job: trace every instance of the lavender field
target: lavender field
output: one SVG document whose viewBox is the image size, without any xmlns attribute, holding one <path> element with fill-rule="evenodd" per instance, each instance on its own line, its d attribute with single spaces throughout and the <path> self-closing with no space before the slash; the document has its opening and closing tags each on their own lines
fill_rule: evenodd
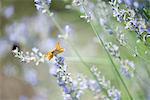
<svg viewBox="0 0 150 100">
<path fill-rule="evenodd" d="M 1 0 L 0 3 L 0 100 L 150 100 L 150 0 Z"/>
</svg>

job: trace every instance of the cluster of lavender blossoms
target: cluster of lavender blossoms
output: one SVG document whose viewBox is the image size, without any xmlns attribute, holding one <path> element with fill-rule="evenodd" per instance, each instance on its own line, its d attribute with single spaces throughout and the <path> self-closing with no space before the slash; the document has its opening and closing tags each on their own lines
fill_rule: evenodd
<svg viewBox="0 0 150 100">
<path fill-rule="evenodd" d="M 64 57 L 60 57 L 56 56 L 55 59 L 55 66 L 53 66 L 53 67 L 50 71 L 51 74 L 55 77 L 56 77 L 57 81 L 57 83 L 63 90 L 63 92 L 64 100 L 78 100 L 80 97 L 82 93 L 82 91 L 84 88 L 82 90 L 78 87 L 78 83 L 71 78 L 70 73 L 67 72 L 67 66 L 64 62 Z"/>
<path fill-rule="evenodd" d="M 131 4 L 128 3 L 124 8 L 121 6 L 122 2 L 119 2 L 122 0 L 111 0 L 110 4 L 111 4 L 113 12 L 113 16 L 117 18 L 117 21 L 122 22 L 124 22 L 126 26 L 125 25 L 125 29 L 128 29 L 132 31 L 136 32 L 138 38 L 139 38 L 144 41 L 145 44 L 149 44 L 148 41 L 150 33 L 150 29 L 149 25 L 150 25 L 146 18 L 140 13 L 139 14 L 139 9 L 132 7 L 131 6 L 132 2 Z M 133 0 L 126 0 L 130 2 L 131 1 Z M 136 2 L 134 2 L 138 4 L 140 3 Z"/>
<path fill-rule="evenodd" d="M 96 77 L 98 81 L 91 79 L 88 78 L 80 74 L 77 77 L 77 79 L 73 80 L 70 73 L 68 73 L 67 68 L 68 67 L 65 63 L 64 61 L 64 57 L 58 56 L 56 55 L 54 58 L 54 63 L 53 61 L 54 66 L 52 67 L 50 67 L 50 74 L 57 78 L 57 84 L 62 88 L 63 92 L 64 100 L 79 100 L 81 96 L 82 95 L 83 95 L 85 90 L 89 90 L 93 92 L 95 97 L 95 99 L 100 100 L 98 99 L 111 100 L 120 100 L 121 96 L 120 92 L 113 86 L 112 88 L 110 82 L 111 81 L 106 81 L 104 76 L 102 76 L 100 72 L 97 72 L 97 68 L 96 67 L 92 67 L 91 70 Z M 15 53 L 14 54 L 14 56 L 18 58 L 23 62 L 29 63 L 30 62 L 36 62 L 36 66 L 37 65 L 41 62 L 44 63 L 46 59 L 45 58 L 44 54 L 40 53 L 38 49 L 34 48 L 31 50 L 34 51 L 30 53 L 28 52 L 24 53 L 23 51 L 18 50 L 18 48 L 17 48 L 11 52 Z M 107 93 L 105 93 L 105 96 L 103 91 L 107 91 Z M 106 90 L 103 90 L 104 89 Z"/>
<path fill-rule="evenodd" d="M 127 77 L 130 78 L 130 77 L 134 77 L 135 65 L 133 62 L 134 61 L 130 61 L 126 59 L 127 60 L 121 61 L 121 70 L 120 68 L 121 72 L 122 73 Z"/>
<path fill-rule="evenodd" d="M 102 72 L 98 71 L 98 70 L 94 65 L 91 69 L 92 73 L 94 74 L 97 79 L 98 83 L 100 84 L 101 88 L 103 91 L 104 93 L 105 91 L 105 95 L 102 95 L 101 98 L 98 99 L 109 100 L 121 100 L 121 94 L 119 90 L 117 90 L 113 85 L 112 87 L 110 81 L 105 79 L 105 77 L 100 73 Z"/>
<path fill-rule="evenodd" d="M 44 63 L 45 59 L 44 55 L 40 52 L 39 53 L 39 49 L 35 48 L 32 48 L 32 52 L 31 53 L 27 52 L 25 53 L 22 51 L 21 51 L 17 48 L 13 50 L 12 51 L 15 56 L 16 57 L 20 59 L 22 63 L 23 62 L 29 63 L 33 61 L 34 63 L 35 61 L 35 65 L 39 65 L 39 63 Z"/>
<path fill-rule="evenodd" d="M 52 0 L 34 0 L 36 8 L 37 8 L 37 10 L 43 13 L 46 13 L 47 9 L 49 9 L 51 1 Z"/>
<path fill-rule="evenodd" d="M 125 77 L 129 78 L 134 77 L 135 67 L 135 65 L 133 61 L 130 61 L 126 59 L 124 61 L 123 57 L 122 59 L 120 55 L 119 48 L 117 45 L 113 44 L 110 42 L 106 43 L 105 42 L 105 46 L 107 50 L 120 64 L 120 71 Z"/>
<path fill-rule="evenodd" d="M 97 0 L 95 5 L 93 2 L 86 0 L 73 0 L 72 4 L 76 6 L 81 9 L 80 12 L 86 14 L 79 17 L 84 18 L 88 21 L 87 22 L 93 21 L 91 22 L 98 20 L 100 25 L 109 33 L 111 34 L 115 32 L 115 30 L 111 29 L 111 28 L 109 24 L 110 19 L 109 15 L 111 12 L 109 11 L 110 9 L 107 4 L 103 1 L 101 0 Z M 134 75 L 135 70 L 135 66 L 133 62 L 128 60 L 123 60 L 125 59 L 121 58 L 119 50 L 119 46 L 116 45 L 111 43 L 112 42 L 104 43 L 105 48 L 106 48 L 110 55 L 114 57 L 119 62 L 120 66 L 120 70 L 123 75 L 129 78 L 133 77 Z M 126 22 L 126 28 L 128 23 L 132 20 L 134 20 L 136 16 L 136 12 L 131 8 L 127 7 L 127 9 L 120 9 L 118 2 L 120 2 L 122 1 L 113 0 L 109 3 L 112 5 L 113 9 L 113 13 L 114 17 L 117 17 L 117 20 L 120 22 Z M 116 28 L 117 33 L 116 35 L 115 33 L 117 41 L 119 42 L 121 46 L 126 46 L 127 42 L 127 38 L 126 38 L 124 33 L 118 29 L 119 27 Z M 139 30 L 140 24 L 142 28 L 143 26 L 144 28 L 142 29 L 146 29 L 145 26 L 144 26 L 146 23 L 141 22 L 138 27 L 138 32 Z M 92 11 L 93 9 L 93 13 Z M 138 22 L 140 22 L 139 20 Z M 141 30 L 140 31 L 141 33 Z"/>
<path fill-rule="evenodd" d="M 93 10 L 94 6 L 93 3 L 87 0 L 73 0 L 72 4 L 74 8 L 75 7 L 76 7 L 80 9 L 80 12 L 83 14 L 79 17 L 83 19 L 84 19 L 88 22 L 89 22 L 94 19 L 93 12 L 94 14 Z"/>
<path fill-rule="evenodd" d="M 80 95 L 80 92 L 76 92 L 77 90 L 79 91 L 79 89 L 77 89 L 76 84 L 77 83 L 73 83 L 72 78 L 71 78 L 69 73 L 67 73 L 67 67 L 64 63 L 64 59 L 65 58 L 61 57 L 56 56 L 55 59 L 55 63 L 54 61 L 55 65 L 54 63 L 55 66 L 49 69 L 51 70 L 50 73 L 57 78 L 57 82 L 60 87 L 62 87 L 63 91 L 65 95 L 64 96 L 65 100 L 75 100 L 79 99 Z M 39 65 L 40 62 L 44 63 L 46 59 L 45 60 L 45 55 L 40 52 L 39 51 L 38 49 L 34 48 L 31 50 L 34 51 L 30 53 L 28 52 L 24 53 L 23 51 L 19 51 L 17 47 L 16 49 L 12 51 L 15 57 L 19 58 L 22 62 L 26 62 L 27 63 L 32 62 L 36 62 L 36 65 Z"/>
<path fill-rule="evenodd" d="M 100 100 L 98 99 L 107 100 L 121 100 L 121 92 L 111 85 L 110 81 L 106 80 L 104 76 L 100 73 L 96 67 L 92 67 L 91 70 L 92 74 L 95 76 L 95 80 L 87 78 L 87 77 L 80 75 L 75 79 L 72 79 L 71 75 L 72 74 L 68 73 L 67 66 L 64 61 L 64 57 L 59 56 L 55 54 L 54 61 L 54 66 L 50 68 L 50 74 L 54 76 L 57 80 L 57 83 L 61 88 L 63 92 L 64 100 L 79 100 L 86 90 L 90 90 L 94 93 L 95 99 Z M 146 44 L 148 44 L 150 36 L 150 26 L 149 22 L 140 12 L 139 14 L 139 9 L 138 9 L 140 5 L 137 1 L 133 0 L 111 0 L 110 5 L 111 3 L 113 16 L 116 17 L 118 22 L 126 24 L 125 25 L 125 29 L 136 32 L 138 38 L 142 40 Z M 110 19 L 108 15 L 110 14 L 109 9 L 109 7 L 104 1 L 100 0 L 96 0 L 97 4 L 95 4 L 91 1 L 85 0 L 73 0 L 72 5 L 80 9 L 81 14 L 80 18 L 86 19 L 87 22 L 93 22 L 97 20 L 98 20 L 98 24 L 99 24 L 107 31 L 111 34 L 115 32 L 109 25 L 109 21 Z M 119 62 L 120 66 L 120 71 L 125 77 L 129 78 L 134 77 L 135 71 L 135 66 L 134 62 L 129 60 L 130 59 L 125 59 L 120 56 L 119 48 L 120 47 L 110 42 L 106 43 L 104 41 L 104 46 L 111 56 L 112 56 Z M 45 59 L 43 54 L 37 49 L 35 48 L 34 47 L 31 53 L 28 52 L 24 53 L 23 52 L 18 50 L 18 49 L 12 51 L 15 55 L 15 57 L 17 57 L 21 59 L 21 61 L 29 63 L 29 62 L 34 61 L 37 66 L 40 62 L 44 63 Z M 51 0 L 34 0 L 37 10 L 43 13 L 47 13 L 51 16 L 52 14 L 54 14 L 49 11 Z M 116 38 L 120 45 L 122 46 L 126 46 L 127 44 L 127 40 L 124 33 L 122 31 L 116 30 Z M 66 34 L 60 35 L 57 37 L 67 39 L 70 32 L 70 27 L 66 24 L 65 31 Z M 125 5 L 121 4 L 125 3 Z"/>
</svg>

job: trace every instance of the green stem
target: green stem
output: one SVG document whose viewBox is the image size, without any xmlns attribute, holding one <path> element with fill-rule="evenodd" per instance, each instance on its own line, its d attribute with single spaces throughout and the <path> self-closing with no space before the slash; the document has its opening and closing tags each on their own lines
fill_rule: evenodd
<svg viewBox="0 0 150 100">
<path fill-rule="evenodd" d="M 112 64 L 117 74 L 123 85 L 129 96 L 131 100 L 133 100 L 133 98 L 130 93 L 125 83 L 118 70 L 111 57 L 111 56 L 105 47 L 104 43 L 100 36 L 99 37 L 98 33 L 94 27 L 94 26 L 90 21 L 90 24 L 95 34 L 99 40 L 99 44 L 101 47 L 101 43 L 106 52 L 108 57 Z"/>
<path fill-rule="evenodd" d="M 94 32 L 101 42 L 109 58 L 115 69 L 115 70 L 117 73 L 119 77 L 119 79 L 120 79 L 128 94 L 131 100 L 133 100 L 132 96 L 131 96 L 130 92 L 129 92 L 127 87 L 120 74 L 118 70 L 117 69 L 117 68 L 114 63 L 113 60 L 112 60 L 110 55 L 104 46 L 104 44 L 102 40 L 98 35 L 98 34 L 95 29 L 91 23 L 90 21 L 90 23 Z M 97 78 L 93 73 L 90 68 L 91 67 L 87 65 L 81 57 L 80 55 L 76 49 L 71 43 L 68 39 L 67 41 L 69 41 L 68 43 L 70 44 L 76 54 L 79 58 L 83 65 L 85 65 L 91 73 L 94 78 L 97 82 L 99 86 L 100 86 L 100 85 Z M 47 10 L 48 15 L 49 15 L 56 26 L 60 32 L 64 34 L 64 32 L 60 26 L 57 22 L 54 17 L 50 16 L 51 14 L 49 10 Z"/>
<path fill-rule="evenodd" d="M 106 53 L 114 68 L 117 74 L 125 89 L 128 94 L 128 95 L 130 99 L 131 100 L 133 100 L 133 98 L 128 89 L 125 83 L 118 70 L 111 57 L 111 56 L 105 47 L 103 40 L 101 38 L 96 30 L 94 26 L 91 22 L 90 20 L 90 24 L 93 30 L 99 41 L 99 45 L 101 46 L 101 43 L 103 47 L 106 52 Z M 85 14 L 88 14 L 88 11 L 87 13 L 86 9 L 82 3 L 82 6 L 85 12 Z"/>
<path fill-rule="evenodd" d="M 90 68 L 90 65 L 89 67 L 87 63 L 86 65 L 86 61 L 85 63 L 84 61 L 76 49 L 73 45 L 72 43 L 71 45 L 71 41 L 67 40 L 66 40 L 68 44 L 69 42 L 69 44 L 73 49 L 75 53 L 80 60 L 83 65 L 86 66 L 86 67 L 90 72 L 93 77 L 97 82 L 99 86 L 100 87 L 101 87 L 97 78 L 93 73 Z M 58 23 L 52 15 L 51 17 L 51 13 L 47 8 L 47 13 L 51 18 L 53 22 L 60 32 L 60 33 L 65 34 L 65 33 L 62 29 L 60 25 Z"/>
<path fill-rule="evenodd" d="M 75 53 L 78 57 L 83 65 L 86 66 L 86 67 L 90 72 L 93 77 L 96 81 L 98 84 L 100 88 L 101 86 L 99 83 L 98 79 L 97 78 L 93 73 L 90 68 L 91 66 L 90 67 L 87 63 L 86 65 L 86 61 L 85 63 L 84 61 L 76 49 L 73 45 L 74 44 L 71 44 L 71 41 L 67 40 L 66 40 L 68 44 L 69 42 L 70 45 L 73 49 Z M 59 24 L 52 15 L 47 6 L 45 6 L 45 8 L 47 11 L 48 16 L 50 16 L 53 22 L 60 32 L 60 33 L 65 34 L 65 32 L 64 32 Z M 73 100 L 78 100 L 76 98 L 72 97 Z M 105 91 L 106 93 L 108 92 L 106 91 Z M 72 96 L 72 95 L 71 94 L 71 96 Z"/>
</svg>

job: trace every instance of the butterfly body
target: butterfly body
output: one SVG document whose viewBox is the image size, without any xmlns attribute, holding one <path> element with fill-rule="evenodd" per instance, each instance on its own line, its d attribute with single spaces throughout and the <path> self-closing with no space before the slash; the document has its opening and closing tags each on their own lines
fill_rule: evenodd
<svg viewBox="0 0 150 100">
<path fill-rule="evenodd" d="M 62 53 L 63 51 L 64 53 L 64 49 L 60 47 L 59 41 L 56 45 L 56 48 L 53 50 L 49 52 L 45 55 L 48 59 L 49 60 L 50 60 L 55 56 L 58 54 Z"/>
</svg>

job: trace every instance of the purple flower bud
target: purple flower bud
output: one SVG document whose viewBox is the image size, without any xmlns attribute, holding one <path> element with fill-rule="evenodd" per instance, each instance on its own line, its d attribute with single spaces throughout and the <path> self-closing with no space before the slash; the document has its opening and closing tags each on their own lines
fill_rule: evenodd
<svg viewBox="0 0 150 100">
<path fill-rule="evenodd" d="M 71 92 L 71 90 L 65 86 L 63 86 L 63 90 L 66 94 L 70 94 Z"/>
<path fill-rule="evenodd" d="M 125 3 L 129 6 L 131 6 L 133 4 L 133 0 L 124 0 Z"/>
<path fill-rule="evenodd" d="M 65 86 L 66 85 L 64 80 L 63 82 L 61 79 L 62 78 L 58 78 L 57 82 L 59 86 Z"/>
<path fill-rule="evenodd" d="M 47 12 L 46 11 L 46 7 L 45 9 L 46 4 L 48 7 L 51 2 L 51 0 L 42 0 L 44 1 L 40 0 L 34 0 L 36 8 L 37 8 L 37 10 L 42 12 L 43 13 Z"/>
<path fill-rule="evenodd" d="M 123 0 L 118 0 L 118 2 L 119 4 L 123 2 Z"/>
<path fill-rule="evenodd" d="M 55 59 L 57 63 L 63 66 L 64 64 L 64 57 L 59 57 Z"/>
</svg>

